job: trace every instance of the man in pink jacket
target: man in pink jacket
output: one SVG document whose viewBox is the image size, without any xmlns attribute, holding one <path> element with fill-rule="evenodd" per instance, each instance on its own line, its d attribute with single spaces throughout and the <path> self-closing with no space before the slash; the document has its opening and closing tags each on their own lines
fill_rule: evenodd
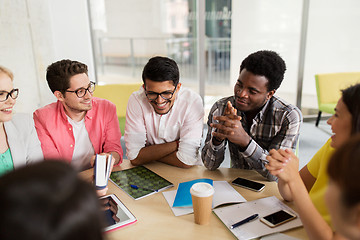
<svg viewBox="0 0 360 240">
<path fill-rule="evenodd" d="M 57 99 L 57 102 L 51 103 L 39 109 L 34 112 L 34 121 L 45 159 L 64 159 L 80 171 L 91 168 L 96 154 L 108 154 L 113 156 L 113 164 L 118 165 L 122 162 L 122 158 L 123 152 L 120 141 L 121 135 L 115 105 L 107 100 L 93 97 L 93 93 L 95 89 L 95 83 L 89 80 L 87 66 L 80 62 L 68 60 L 61 60 L 50 65 L 47 69 L 46 79 L 51 90 Z"/>
</svg>

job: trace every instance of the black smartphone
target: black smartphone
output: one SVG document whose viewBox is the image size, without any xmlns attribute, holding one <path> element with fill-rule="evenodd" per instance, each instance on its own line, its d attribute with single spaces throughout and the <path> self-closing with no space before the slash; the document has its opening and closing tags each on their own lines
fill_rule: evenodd
<svg viewBox="0 0 360 240">
<path fill-rule="evenodd" d="M 294 219 L 297 217 L 295 214 L 289 211 L 285 210 L 282 210 L 278 211 L 269 215 L 260 218 L 260 221 L 271 227 L 275 227 Z"/>
<path fill-rule="evenodd" d="M 265 186 L 266 185 L 258 182 L 257 182 L 242 178 L 239 177 L 232 181 L 232 185 L 233 184 L 237 186 L 240 186 L 250 190 L 256 191 L 258 192 L 263 190 Z"/>
</svg>

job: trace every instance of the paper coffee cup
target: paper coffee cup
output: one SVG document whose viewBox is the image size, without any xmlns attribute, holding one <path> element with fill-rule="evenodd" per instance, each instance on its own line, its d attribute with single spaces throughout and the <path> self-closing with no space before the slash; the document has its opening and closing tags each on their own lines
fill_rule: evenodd
<svg viewBox="0 0 360 240">
<path fill-rule="evenodd" d="M 212 207 L 212 202 L 214 191 L 215 193 L 213 186 L 207 183 L 201 182 L 200 183 L 196 183 L 191 187 L 190 192 L 192 196 L 192 200 L 194 212 L 194 217 L 195 223 L 202 225 L 208 224 L 210 220 L 210 218 Z"/>
</svg>

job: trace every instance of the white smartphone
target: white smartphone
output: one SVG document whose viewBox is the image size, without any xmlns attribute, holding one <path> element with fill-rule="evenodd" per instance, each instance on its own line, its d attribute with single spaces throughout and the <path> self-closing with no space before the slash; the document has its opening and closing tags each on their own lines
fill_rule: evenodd
<svg viewBox="0 0 360 240">
<path fill-rule="evenodd" d="M 258 192 L 263 190 L 265 186 L 266 185 L 258 182 L 257 182 L 242 178 L 239 177 L 232 181 L 232 185 L 233 184 L 237 186 L 240 186 L 250 190 L 256 191 Z"/>
<path fill-rule="evenodd" d="M 262 222 L 270 227 L 276 227 L 282 224 L 292 220 L 296 218 L 297 216 L 293 213 L 289 211 L 285 210 L 281 210 L 266 216 L 260 218 L 261 223 Z"/>
</svg>

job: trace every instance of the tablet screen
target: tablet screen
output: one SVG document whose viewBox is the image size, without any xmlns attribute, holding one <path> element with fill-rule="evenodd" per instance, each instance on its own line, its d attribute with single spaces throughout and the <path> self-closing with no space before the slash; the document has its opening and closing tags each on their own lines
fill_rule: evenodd
<svg viewBox="0 0 360 240">
<path fill-rule="evenodd" d="M 116 196 L 117 195 L 112 194 L 104 197 L 100 199 L 101 203 L 101 206 L 104 211 L 104 215 L 105 221 L 106 226 L 105 231 L 107 231 L 121 227 L 127 225 L 136 221 L 135 217 L 125 206 Z"/>
</svg>

